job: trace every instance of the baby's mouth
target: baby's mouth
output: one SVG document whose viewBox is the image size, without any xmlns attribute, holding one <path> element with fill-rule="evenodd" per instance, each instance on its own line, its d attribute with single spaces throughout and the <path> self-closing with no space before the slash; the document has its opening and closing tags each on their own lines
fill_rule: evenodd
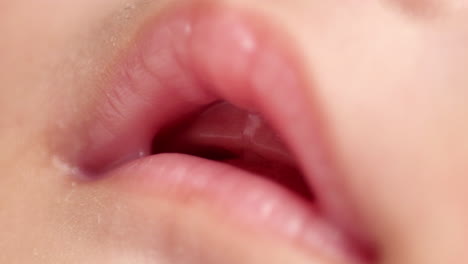
<svg viewBox="0 0 468 264">
<path fill-rule="evenodd" d="M 309 248 L 349 263 L 362 260 L 367 250 L 361 247 L 363 238 L 336 184 L 321 134 L 322 130 L 308 85 L 309 81 L 302 74 L 303 68 L 289 47 L 266 27 L 231 7 L 189 6 L 177 8 L 149 23 L 139 34 L 135 43 L 112 71 L 116 73 L 110 85 L 104 89 L 96 120 L 89 132 L 89 146 L 82 155 L 81 166 L 90 179 L 112 177 L 125 179 L 138 189 L 149 189 L 162 198 L 179 200 L 191 196 L 214 208 L 226 212 L 225 216 L 236 222 L 249 225 L 254 230 L 276 236 L 305 249 Z"/>
</svg>

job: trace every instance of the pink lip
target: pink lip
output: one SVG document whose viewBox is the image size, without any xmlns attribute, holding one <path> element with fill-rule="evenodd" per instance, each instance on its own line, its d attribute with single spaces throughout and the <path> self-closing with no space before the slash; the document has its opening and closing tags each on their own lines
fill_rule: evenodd
<svg viewBox="0 0 468 264">
<path fill-rule="evenodd" d="M 195 196 L 213 207 L 228 208 L 229 215 L 238 220 L 289 238 L 298 243 L 333 254 L 349 261 L 355 261 L 350 238 L 336 234 L 354 233 L 351 215 L 343 204 L 330 168 L 326 161 L 324 144 L 320 137 L 315 111 L 311 103 L 307 82 L 301 73 L 302 68 L 288 46 L 277 38 L 278 34 L 261 27 L 245 14 L 232 8 L 188 5 L 171 11 L 148 24 L 138 37 L 134 47 L 124 57 L 116 71 L 116 77 L 112 85 L 104 90 L 106 97 L 98 111 L 98 120 L 89 133 L 90 146 L 83 154 L 82 167 L 91 174 L 120 178 L 136 188 L 179 199 L 187 195 Z M 240 107 L 261 113 L 277 130 L 295 155 L 318 199 L 318 208 L 304 202 L 293 194 L 266 180 L 251 176 L 248 172 L 215 162 L 185 155 L 171 154 L 150 155 L 152 139 L 163 127 L 177 119 L 219 99 L 228 101 Z"/>
</svg>

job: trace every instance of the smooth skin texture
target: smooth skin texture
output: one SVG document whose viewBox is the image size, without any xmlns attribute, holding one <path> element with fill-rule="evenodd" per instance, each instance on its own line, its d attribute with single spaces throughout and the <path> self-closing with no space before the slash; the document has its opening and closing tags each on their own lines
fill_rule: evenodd
<svg viewBox="0 0 468 264">
<path fill-rule="evenodd" d="M 468 26 L 468 2 L 452 0 L 433 1 L 415 0 L 347 1 L 287 0 L 217 0 L 218 4 L 230 4 L 246 10 L 287 33 L 301 58 L 311 82 L 311 103 L 319 104 L 327 129 L 327 134 L 343 183 L 363 225 L 367 227 L 381 254 L 379 263 L 406 263 L 419 264 L 468 262 L 467 245 L 468 229 L 467 190 L 468 124 L 468 88 Z M 74 152 L 78 145 L 76 136 L 93 113 L 93 105 L 102 92 L 107 66 L 128 46 L 135 34 L 147 21 L 179 1 L 103 0 L 62 1 L 54 0 L 1 0 L 0 5 L 0 147 L 0 253 L 0 263 L 311 263 L 330 264 L 334 261 L 317 254 L 311 254 L 283 241 L 254 235 L 248 230 L 233 228 L 233 224 L 200 205 L 186 204 L 155 196 L 122 194 L 117 183 L 110 181 L 81 185 L 67 175 L 76 168 L 65 166 L 60 157 Z M 197 243 L 202 235 L 204 244 Z"/>
</svg>

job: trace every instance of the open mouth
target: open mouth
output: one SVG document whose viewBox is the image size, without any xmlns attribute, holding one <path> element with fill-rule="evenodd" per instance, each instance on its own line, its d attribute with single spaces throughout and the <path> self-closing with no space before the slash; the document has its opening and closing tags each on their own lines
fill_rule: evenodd
<svg viewBox="0 0 468 264">
<path fill-rule="evenodd" d="M 313 195 L 302 173 L 298 168 L 293 157 L 276 134 L 260 116 L 238 108 L 226 102 L 221 101 L 214 103 L 182 120 L 160 132 L 155 139 L 153 146 L 153 154 L 172 153 L 180 153 L 220 162 L 248 171 L 255 175 L 272 181 L 295 193 L 305 200 L 313 201 Z"/>
<path fill-rule="evenodd" d="M 94 127 L 89 131 L 89 146 L 82 155 L 81 166 L 92 177 L 126 177 L 142 188 L 151 188 L 154 192 L 180 199 L 189 195 L 198 197 L 213 207 L 228 208 L 229 216 L 259 229 L 282 236 L 302 246 L 318 249 L 350 263 L 368 258 L 367 248 L 363 248 L 346 210 L 341 203 L 329 171 L 319 124 L 306 83 L 301 73 L 301 67 L 282 40 L 265 28 L 260 26 L 231 8 L 187 6 L 172 11 L 151 23 L 141 31 L 131 51 L 117 64 L 116 77 L 103 91 L 103 98 Z"/>
</svg>

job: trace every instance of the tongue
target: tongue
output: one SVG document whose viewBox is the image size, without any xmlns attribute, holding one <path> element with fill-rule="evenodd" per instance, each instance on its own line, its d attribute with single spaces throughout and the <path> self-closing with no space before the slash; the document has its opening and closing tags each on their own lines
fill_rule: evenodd
<svg viewBox="0 0 468 264">
<path fill-rule="evenodd" d="M 169 152 L 175 152 L 189 154 L 214 160 L 218 160 L 249 171 L 274 181 L 308 199 L 312 198 L 310 191 L 302 175 L 294 163 L 293 157 L 276 134 L 270 127 L 259 115 L 242 110 L 226 102 L 219 102 L 210 106 L 199 114 L 190 118 L 177 127 L 166 130 L 155 139 L 154 146 L 154 152 L 158 153 Z"/>
<path fill-rule="evenodd" d="M 191 152 L 203 148 L 205 152 L 211 159 L 222 160 L 234 158 L 240 158 L 246 160 L 256 159 L 260 157 L 287 165 L 294 165 L 293 159 L 289 152 L 275 133 L 265 122 L 259 115 L 247 112 L 235 107 L 230 104 L 225 102 L 213 104 L 207 108 L 200 114 L 186 120 L 180 126 L 166 130 L 157 139 L 154 146 L 156 152 L 167 152 L 170 147 L 171 151 Z M 211 156 L 208 152 L 213 152 Z"/>
</svg>

